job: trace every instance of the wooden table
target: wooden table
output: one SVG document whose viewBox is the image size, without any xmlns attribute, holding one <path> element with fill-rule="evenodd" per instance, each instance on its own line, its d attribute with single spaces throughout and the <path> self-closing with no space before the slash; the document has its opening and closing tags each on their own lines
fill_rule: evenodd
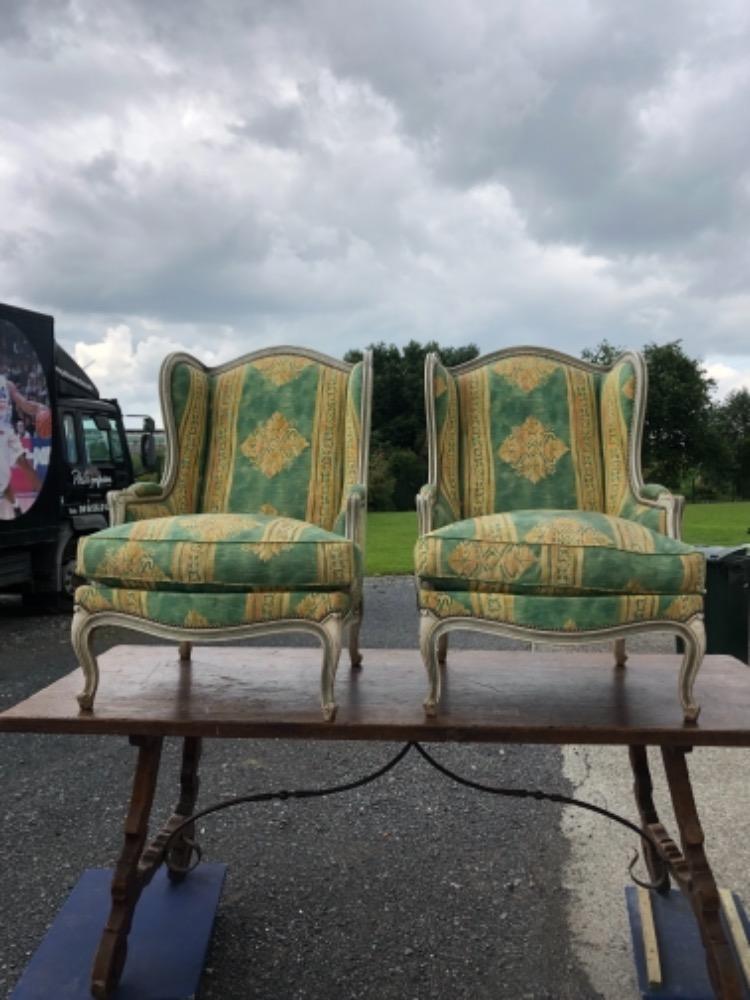
<svg viewBox="0 0 750 1000">
<path fill-rule="evenodd" d="M 686 754 L 697 746 L 750 747 L 750 668 L 726 656 L 706 656 L 695 690 L 703 708 L 697 724 L 684 724 L 677 694 L 678 656 L 634 654 L 627 669 L 615 669 L 608 653 L 450 652 L 439 717 L 427 720 L 420 705 L 427 686 L 417 650 L 365 650 L 363 671 L 340 669 L 336 691 L 339 707 L 335 722 L 324 722 L 317 699 L 320 653 L 314 648 L 204 647 L 193 649 L 192 662 L 181 662 L 173 646 L 117 646 L 100 657 L 101 682 L 94 712 L 80 713 L 74 697 L 82 685 L 80 672 L 73 672 L 0 715 L 0 731 L 127 735 L 139 749 L 123 845 L 112 882 L 112 909 L 93 965 L 92 994 L 99 999 L 113 994 L 125 962 L 128 934 L 139 895 L 160 865 L 167 862 L 172 880 L 187 876 L 194 853 L 194 823 L 201 741 L 203 737 L 397 741 L 407 744 L 452 741 L 506 743 L 627 745 L 635 780 L 634 791 L 644 840 L 644 855 L 656 891 L 668 891 L 671 877 L 689 899 L 705 946 L 708 971 L 718 998 L 741 1000 L 743 981 L 721 923 L 719 893 L 703 848 L 704 839 L 687 769 Z M 149 843 L 148 829 L 164 737 L 184 738 L 179 800 L 172 816 Z M 647 747 L 660 748 L 679 831 L 679 847 L 660 823 L 654 802 Z"/>
</svg>

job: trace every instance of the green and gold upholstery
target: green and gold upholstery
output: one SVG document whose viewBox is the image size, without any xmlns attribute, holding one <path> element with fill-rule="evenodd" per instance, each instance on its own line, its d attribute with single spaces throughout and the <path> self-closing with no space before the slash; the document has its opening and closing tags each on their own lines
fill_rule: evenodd
<svg viewBox="0 0 750 1000">
<path fill-rule="evenodd" d="M 703 594 L 705 561 L 703 555 L 680 541 L 660 534 L 636 522 L 596 512 L 557 510 L 522 510 L 467 519 L 435 530 L 417 541 L 415 553 L 416 571 L 421 580 L 440 590 L 489 590 L 514 594 L 585 595 L 649 593 L 654 594 Z"/>
<path fill-rule="evenodd" d="M 340 592 L 313 592 L 306 590 L 291 591 L 213 592 L 192 593 L 148 590 L 92 584 L 79 587 L 76 594 L 77 603 L 90 612 L 115 611 L 153 622 L 185 629 L 228 628 L 245 625 L 293 619 L 318 622 L 333 614 L 345 615 L 352 608 L 350 595 Z"/>
<path fill-rule="evenodd" d="M 363 519 L 366 503 L 367 442 L 371 385 L 369 353 L 355 366 L 304 349 L 286 348 L 258 352 L 212 370 L 186 354 L 171 355 L 162 366 L 160 389 L 167 426 L 168 461 L 162 484 L 141 483 L 111 496 L 112 526 L 80 541 L 76 571 L 88 582 L 76 592 L 77 607 L 87 614 L 117 612 L 145 622 L 183 629 L 218 630 L 277 621 L 311 625 L 335 618 L 357 627 L 361 608 Z"/>
<path fill-rule="evenodd" d="M 678 540 L 681 501 L 662 486 L 641 483 L 639 450 L 645 395 L 645 366 L 639 355 L 625 354 L 609 369 L 599 368 L 550 350 L 524 348 L 502 351 L 449 370 L 432 354 L 425 368 L 431 479 L 419 494 L 420 534 L 415 550 L 419 605 L 422 612 L 423 653 L 429 659 L 435 623 L 469 619 L 541 633 L 590 633 L 638 623 L 694 623 L 702 614 L 704 555 Z"/>
<path fill-rule="evenodd" d="M 244 591 L 273 587 L 349 591 L 361 574 L 361 554 L 358 547 L 345 538 L 304 521 L 270 515 L 228 514 L 187 515 L 153 518 L 116 525 L 83 539 L 79 546 L 77 572 L 91 582 L 146 590 L 202 592 Z"/>
</svg>

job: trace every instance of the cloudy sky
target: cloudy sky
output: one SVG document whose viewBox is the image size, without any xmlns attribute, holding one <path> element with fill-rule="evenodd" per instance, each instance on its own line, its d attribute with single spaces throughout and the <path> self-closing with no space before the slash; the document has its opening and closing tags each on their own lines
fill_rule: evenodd
<svg viewBox="0 0 750 1000">
<path fill-rule="evenodd" d="M 564 0 L 265 0 L 2 0 L 0 23 L 0 300 L 54 314 L 58 336 L 108 395 L 119 395 L 126 410 L 155 410 L 157 366 L 168 351 L 184 347 L 211 364 L 272 343 L 306 344 L 336 355 L 375 341 L 437 340 L 446 346 L 476 342 L 483 351 L 520 343 L 548 345 L 576 354 L 604 338 L 626 347 L 681 338 L 688 353 L 702 358 L 723 392 L 750 381 L 750 11 L 747 0 Z"/>
</svg>

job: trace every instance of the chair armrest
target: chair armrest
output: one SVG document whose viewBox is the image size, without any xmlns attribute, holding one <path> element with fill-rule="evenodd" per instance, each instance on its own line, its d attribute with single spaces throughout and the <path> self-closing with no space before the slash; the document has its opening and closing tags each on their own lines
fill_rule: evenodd
<svg viewBox="0 0 750 1000">
<path fill-rule="evenodd" d="M 111 525 L 121 524 L 130 521 L 146 519 L 152 517 L 168 516 L 173 513 L 168 495 L 164 490 L 163 484 L 150 482 L 135 482 L 124 490 L 110 491 L 107 495 Z"/>
<path fill-rule="evenodd" d="M 358 545 L 364 554 L 367 501 L 367 488 L 362 484 L 354 484 L 347 490 L 344 500 L 344 517 L 343 532 L 346 538 Z"/>
<path fill-rule="evenodd" d="M 416 497 L 416 503 L 418 523 L 418 532 L 420 536 L 429 533 L 432 529 L 432 525 L 438 494 L 437 487 L 433 484 L 429 483 L 422 486 Z"/>
<path fill-rule="evenodd" d="M 435 483 L 428 483 L 422 487 L 416 497 L 419 535 L 423 535 L 431 531 L 455 522 L 462 518 L 456 514 L 447 499 L 445 495 Z"/>
<path fill-rule="evenodd" d="M 659 484 L 639 484 L 632 498 L 632 507 L 622 515 L 676 539 L 681 539 L 683 511 L 685 502 L 683 496 L 671 493 L 669 489 Z"/>
<path fill-rule="evenodd" d="M 640 491 L 641 498 L 652 500 L 656 500 L 663 494 L 671 495 L 671 491 L 666 487 L 660 484 L 651 483 L 649 484 L 641 484 Z"/>
</svg>

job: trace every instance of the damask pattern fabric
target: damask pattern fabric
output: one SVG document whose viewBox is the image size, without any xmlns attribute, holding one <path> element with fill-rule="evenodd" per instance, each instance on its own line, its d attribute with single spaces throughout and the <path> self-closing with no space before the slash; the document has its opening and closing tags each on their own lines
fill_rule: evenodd
<svg viewBox="0 0 750 1000">
<path fill-rule="evenodd" d="M 347 614 L 351 607 L 351 595 L 342 592 L 272 591 L 221 593 L 192 593 L 108 587 L 100 584 L 88 584 L 77 589 L 75 596 L 76 603 L 90 612 L 116 611 L 138 618 L 180 628 L 222 628 L 282 620 L 321 621 L 331 613 Z"/>
<path fill-rule="evenodd" d="M 416 575 L 436 588 L 447 590 L 480 590 L 521 594 L 585 595 L 608 594 L 702 594 L 704 586 L 705 560 L 700 551 L 630 520 L 593 512 L 562 510 L 520 510 L 468 519 L 440 528 L 420 538 L 415 545 Z"/>
<path fill-rule="evenodd" d="M 575 366 L 535 355 L 518 354 L 457 374 L 461 504 L 463 517 L 478 516 L 498 510 L 540 508 L 599 510 L 604 509 L 602 459 L 599 425 L 597 375 Z"/>
<path fill-rule="evenodd" d="M 331 613 L 346 615 L 359 610 L 363 556 L 358 546 L 344 537 L 347 499 L 354 492 L 366 493 L 358 482 L 364 364 L 346 370 L 294 352 L 258 357 L 215 373 L 206 373 L 196 361 L 177 359 L 168 376 L 166 404 L 176 428 L 174 482 L 166 496 L 157 484 L 138 484 L 126 493 L 125 522 L 84 538 L 79 545 L 77 571 L 90 582 L 76 593 L 78 602 L 90 611 L 112 610 L 178 627 L 213 628 L 289 619 L 320 621 Z"/>
<path fill-rule="evenodd" d="M 637 378 L 632 362 L 625 360 L 603 376 L 541 356 L 518 354 L 455 376 L 438 363 L 435 368 L 434 389 L 439 476 L 433 519 L 436 526 L 502 509 L 543 508 L 597 510 L 634 520 L 660 532 L 666 531 L 666 511 L 637 502 L 632 492 L 628 461 Z M 648 494 L 652 500 L 667 488 L 658 487 Z"/>
<path fill-rule="evenodd" d="M 348 540 L 314 525 L 295 519 L 259 514 L 199 514 L 147 519 L 114 526 L 84 538 L 79 545 L 77 571 L 82 577 L 114 587 L 199 593 L 213 591 L 262 589 L 266 588 L 348 590 L 361 572 L 361 554 L 357 546 Z"/>
<path fill-rule="evenodd" d="M 309 521 L 330 531 L 340 511 L 344 474 L 348 373 L 306 357 L 292 354 L 265 356 L 211 377 L 210 407 L 211 415 L 201 511 L 207 513 L 235 513 L 258 510 Z"/>
<path fill-rule="evenodd" d="M 581 597 L 528 595 L 457 590 L 433 590 L 422 588 L 419 592 L 419 605 L 441 619 L 456 617 L 473 617 L 532 629 L 571 632 L 609 628 L 619 625 L 658 620 L 685 622 L 703 610 L 703 598 L 695 594 L 631 594 Z"/>
</svg>

